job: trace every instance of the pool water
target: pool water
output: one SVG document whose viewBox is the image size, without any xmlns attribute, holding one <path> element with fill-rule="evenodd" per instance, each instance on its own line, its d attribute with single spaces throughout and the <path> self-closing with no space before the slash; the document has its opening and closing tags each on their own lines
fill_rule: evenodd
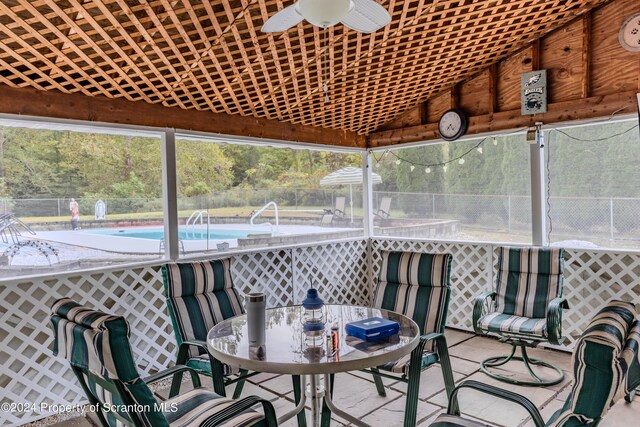
<svg viewBox="0 0 640 427">
<path fill-rule="evenodd" d="M 179 239 L 187 241 L 192 240 L 214 240 L 235 239 L 247 237 L 251 232 L 244 230 L 226 230 L 209 228 L 208 234 L 206 229 L 183 230 L 179 230 Z M 88 234 L 94 234 L 119 237 L 137 238 L 155 240 L 162 240 L 164 237 L 164 228 L 160 227 L 152 228 L 111 229 L 91 230 Z"/>
</svg>

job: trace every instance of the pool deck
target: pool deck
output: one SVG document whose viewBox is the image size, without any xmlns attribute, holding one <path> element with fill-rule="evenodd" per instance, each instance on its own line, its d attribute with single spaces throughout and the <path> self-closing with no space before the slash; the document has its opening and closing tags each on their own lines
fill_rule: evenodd
<svg viewBox="0 0 640 427">
<path fill-rule="evenodd" d="M 161 246 L 161 240 L 101 234 L 97 232 L 105 232 L 104 228 L 90 229 L 55 231 L 41 231 L 37 233 L 37 238 L 48 241 L 121 254 L 159 254 Z M 180 250 L 188 253 L 215 250 L 217 244 L 225 242 L 229 244 L 229 248 L 238 248 L 238 239 L 231 239 L 187 240 L 181 240 Z M 277 229 L 267 224 L 252 225 L 248 224 L 210 224 L 208 228 L 217 230 L 244 231 L 251 235 L 270 234 Z M 298 234 L 315 234 L 351 230 L 343 228 L 331 228 L 316 226 L 294 225 L 280 225 L 278 231 L 282 234 L 292 236 Z M 187 229 L 206 233 L 207 225 L 196 225 Z M 127 227 L 122 230 L 149 229 L 150 227 Z M 181 224 L 180 231 L 188 230 Z"/>
</svg>

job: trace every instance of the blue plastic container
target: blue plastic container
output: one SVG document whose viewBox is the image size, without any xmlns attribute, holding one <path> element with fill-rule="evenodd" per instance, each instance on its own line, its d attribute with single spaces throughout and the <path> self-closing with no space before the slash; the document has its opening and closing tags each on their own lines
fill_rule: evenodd
<svg viewBox="0 0 640 427">
<path fill-rule="evenodd" d="M 388 337 L 396 334 L 399 332 L 400 326 L 398 322 L 393 321 L 379 317 L 375 317 L 367 319 L 349 323 L 345 325 L 345 330 L 347 334 L 365 341 L 372 341 Z"/>
</svg>

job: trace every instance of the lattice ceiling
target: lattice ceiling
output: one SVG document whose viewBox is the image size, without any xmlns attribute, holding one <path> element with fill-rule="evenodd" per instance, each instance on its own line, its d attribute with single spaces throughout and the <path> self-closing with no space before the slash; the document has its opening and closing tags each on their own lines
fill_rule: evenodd
<svg viewBox="0 0 640 427">
<path fill-rule="evenodd" d="M 166 106 L 263 117 L 300 124 L 351 130 L 365 135 L 400 114 L 407 108 L 468 77 L 584 11 L 604 2 L 598 1 L 559 0 L 427 1 L 377 0 L 391 12 L 393 19 L 390 25 L 371 35 L 360 34 L 339 25 L 324 32 L 304 22 L 285 33 L 270 35 L 260 33 L 260 27 L 269 16 L 293 2 L 289 0 L 145 0 L 0 0 L 0 82 L 16 87 L 32 86 L 40 90 L 52 89 L 162 104 Z M 329 83 L 329 102 L 323 102 L 322 82 L 326 78 Z"/>
</svg>

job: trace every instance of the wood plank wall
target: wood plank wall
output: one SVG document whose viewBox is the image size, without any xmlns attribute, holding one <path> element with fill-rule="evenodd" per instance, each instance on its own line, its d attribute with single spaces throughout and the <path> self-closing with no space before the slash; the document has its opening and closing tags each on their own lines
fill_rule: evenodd
<svg viewBox="0 0 640 427">
<path fill-rule="evenodd" d="M 468 80 L 459 83 L 429 100 L 414 106 L 397 118 L 368 136 L 368 146 L 375 147 L 415 141 L 438 139 L 437 122 L 444 111 L 454 107 L 462 109 L 470 119 L 468 134 L 513 129 L 532 125 L 536 121 L 551 123 L 597 117 L 634 112 L 637 107 L 636 93 L 640 91 L 640 53 L 627 52 L 619 45 L 618 32 L 623 22 L 630 16 L 640 11 L 640 2 L 636 0 L 615 0 L 599 8 L 578 17 L 566 26 L 550 33 L 513 56 L 500 61 Z M 522 73 L 539 69 L 547 69 L 549 111 L 544 114 L 529 116 L 520 116 L 520 78 Z"/>
</svg>

